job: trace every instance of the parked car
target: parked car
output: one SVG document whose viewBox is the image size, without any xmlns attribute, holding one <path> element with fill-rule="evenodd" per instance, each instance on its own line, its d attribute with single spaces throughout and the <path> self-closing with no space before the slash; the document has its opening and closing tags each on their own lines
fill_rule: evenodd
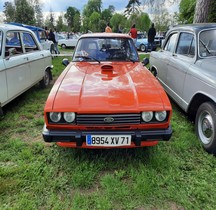
<svg viewBox="0 0 216 210">
<path fill-rule="evenodd" d="M 42 87 L 46 87 L 49 83 L 52 78 L 52 72 L 51 74 L 52 64 L 52 60 L 50 52 L 46 50 L 43 50 L 35 34 L 30 30 L 26 28 L 7 24 L 0 24 L 0 82 L 1 86 L 0 97 L 0 114 L 3 114 L 2 107 L 34 85 L 39 82 Z"/>
<path fill-rule="evenodd" d="M 48 37 L 47 37 L 45 29 L 39 27 L 33 26 L 28 25 L 19 23 L 11 22 L 6 23 L 9 24 L 14 25 L 27 28 L 33 31 L 36 35 L 44 50 L 48 50 L 52 53 L 50 54 L 55 54 L 54 45 L 54 43 L 50 40 L 48 40 Z"/>
<path fill-rule="evenodd" d="M 155 77 L 142 64 L 139 59 L 134 43 L 130 36 L 124 34 L 112 33 L 93 33 L 83 35 L 80 37 L 72 57 L 72 63 L 64 59 L 63 63 L 67 66 L 55 83 L 47 99 L 44 111 L 45 123 L 42 134 L 45 142 L 56 142 L 60 146 L 66 147 L 93 148 L 135 147 L 154 146 L 160 141 L 166 141 L 170 139 L 172 132 L 170 121 L 172 109 L 169 99 L 162 87 Z"/>
<path fill-rule="evenodd" d="M 150 69 L 161 83 L 169 95 L 179 106 L 195 120 L 195 126 L 196 132 L 205 150 L 210 153 L 216 154 L 216 73 L 215 69 L 216 63 L 216 24 L 194 24 L 188 25 L 176 26 L 169 30 L 161 50 L 157 52 L 152 52 L 150 56 Z"/>
<path fill-rule="evenodd" d="M 79 37 L 78 35 L 74 34 L 75 35 L 70 35 L 69 39 L 65 38 L 67 39 L 62 39 L 58 40 L 58 45 L 62 47 L 60 48 L 65 48 L 63 49 L 70 47 L 75 47 L 78 41 Z"/>
<path fill-rule="evenodd" d="M 147 47 L 148 47 L 148 38 L 143 35 L 138 35 L 137 37 L 136 46 L 137 50 L 139 50 L 143 52 L 145 52 Z M 158 48 L 156 47 L 161 47 L 162 40 L 162 36 L 155 36 L 155 38 L 153 50 L 155 51 Z M 150 50 L 150 47 L 147 49 Z"/>
<path fill-rule="evenodd" d="M 66 35 L 64 34 L 57 33 L 57 37 L 58 41 L 62 39 L 66 39 Z"/>
</svg>

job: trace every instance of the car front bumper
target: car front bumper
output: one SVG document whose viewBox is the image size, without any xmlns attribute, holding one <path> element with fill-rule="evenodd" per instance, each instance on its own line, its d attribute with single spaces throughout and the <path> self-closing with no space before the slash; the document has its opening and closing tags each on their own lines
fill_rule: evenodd
<svg viewBox="0 0 216 210">
<path fill-rule="evenodd" d="M 144 145 L 141 143 L 145 142 L 152 141 L 168 141 L 171 137 L 172 133 L 172 129 L 170 125 L 167 129 L 153 130 L 101 130 L 87 130 L 83 131 L 79 130 L 48 130 L 45 124 L 42 132 L 43 138 L 45 142 L 73 142 L 78 147 L 82 147 L 83 143 L 87 142 L 86 141 L 86 136 L 89 135 L 131 135 L 132 139 L 132 142 L 134 146 L 138 147 Z"/>
</svg>

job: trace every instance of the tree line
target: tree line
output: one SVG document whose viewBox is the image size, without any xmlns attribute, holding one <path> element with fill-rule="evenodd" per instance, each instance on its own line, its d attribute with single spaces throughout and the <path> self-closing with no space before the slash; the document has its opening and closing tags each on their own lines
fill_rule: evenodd
<svg viewBox="0 0 216 210">
<path fill-rule="evenodd" d="M 117 13 L 114 6 L 110 5 L 108 8 L 102 9 L 102 0 L 88 0 L 81 13 L 76 7 L 69 6 L 63 15 L 59 15 L 57 20 L 51 8 L 49 14 L 44 20 L 44 16 L 42 12 L 42 5 L 40 0 L 15 0 L 13 1 L 6 1 L 4 4 L 4 8 L 5 22 L 15 22 L 42 27 L 55 28 L 59 31 L 88 32 L 89 30 L 93 32 L 103 32 L 106 26 L 109 21 L 113 31 L 118 32 L 120 28 L 124 32 L 128 32 L 132 24 L 136 22 L 136 28 L 140 31 L 147 31 L 153 21 L 154 21 L 157 31 L 166 31 L 170 25 L 181 23 L 206 22 L 215 22 L 216 16 L 215 17 L 216 1 L 212 0 L 142 0 L 143 4 L 142 5 L 140 0 L 129 0 L 126 4 L 125 9 L 123 14 Z M 179 13 L 175 13 L 174 17 L 170 15 L 164 4 L 169 2 L 170 4 L 179 2 Z M 141 6 L 148 6 L 151 10 L 152 15 L 150 19 L 149 14 L 142 12 Z"/>
</svg>

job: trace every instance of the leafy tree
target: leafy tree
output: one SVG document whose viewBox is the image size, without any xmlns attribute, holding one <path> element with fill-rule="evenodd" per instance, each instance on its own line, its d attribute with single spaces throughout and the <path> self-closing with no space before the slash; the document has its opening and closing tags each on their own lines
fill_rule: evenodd
<svg viewBox="0 0 216 210">
<path fill-rule="evenodd" d="M 93 12 L 89 18 L 89 27 L 91 31 L 95 32 L 99 32 L 100 27 L 99 26 L 99 20 L 101 16 L 98 12 Z"/>
<path fill-rule="evenodd" d="M 57 20 L 56 23 L 56 30 L 58 31 L 62 31 L 64 28 L 63 20 L 63 16 L 61 15 L 59 15 Z"/>
<path fill-rule="evenodd" d="M 138 8 L 141 4 L 140 0 L 129 0 L 129 2 L 126 7 L 126 10 L 124 12 L 126 16 L 130 16 L 131 14 L 135 14 L 135 12 L 139 12 L 139 9 Z"/>
<path fill-rule="evenodd" d="M 53 30 L 54 26 L 54 17 L 52 9 L 50 7 L 49 19 L 50 23 L 48 24 L 50 28 L 52 28 Z"/>
<path fill-rule="evenodd" d="M 210 10 L 208 18 L 209 23 L 210 22 L 216 22 L 216 14 L 215 16 L 216 12 L 216 1 L 212 1 L 210 6 Z"/>
<path fill-rule="evenodd" d="M 109 22 L 112 16 L 112 14 L 110 10 L 108 9 L 106 9 L 102 11 L 101 15 L 101 19 L 107 21 L 105 22 Z"/>
<path fill-rule="evenodd" d="M 69 28 L 73 28 L 74 26 L 74 18 L 77 13 L 79 15 L 76 17 L 80 16 L 80 13 L 78 9 L 74 7 L 68 7 L 66 13 L 65 12 L 65 17 L 67 21 Z"/>
<path fill-rule="evenodd" d="M 193 23 L 194 13 L 195 12 L 196 0 L 181 0 L 179 7 L 179 14 L 178 21 L 181 23 Z"/>
<path fill-rule="evenodd" d="M 80 30 L 81 22 L 81 18 L 79 13 L 77 13 L 76 15 L 75 13 L 74 20 L 74 32 L 79 32 Z"/>
<path fill-rule="evenodd" d="M 97 12 L 97 13 L 101 14 L 102 6 L 102 0 L 89 0 L 87 4 L 88 5 L 85 5 L 83 12 L 83 16 L 90 17 L 93 12 Z"/>
<path fill-rule="evenodd" d="M 154 21 L 156 31 L 160 32 L 162 31 L 166 31 L 168 30 L 168 26 L 171 25 L 171 21 L 170 14 L 169 14 L 167 9 L 163 7 L 164 8 L 160 8 L 155 11 L 157 11 L 156 15 L 154 15 L 153 23 Z"/>
<path fill-rule="evenodd" d="M 33 4 L 34 12 L 35 10 L 35 15 L 36 25 L 42 27 L 43 23 L 43 15 L 41 7 L 39 0 L 34 0 Z"/>
<path fill-rule="evenodd" d="M 36 21 L 35 20 L 35 14 L 34 9 L 27 0 L 15 0 L 15 9 L 16 7 L 15 16 L 15 21 L 21 23 L 32 25 L 34 25 Z"/>
<path fill-rule="evenodd" d="M 6 19 L 7 22 L 17 22 L 27 24 L 31 24 L 29 25 L 35 24 L 35 18 L 34 16 L 35 14 L 33 6 L 26 0 L 16 0 L 12 3 L 13 2 L 5 2 L 4 7 L 5 8 L 4 12 Z"/>
<path fill-rule="evenodd" d="M 141 14 L 138 19 L 136 25 L 137 29 L 140 31 L 145 31 L 147 32 L 150 26 L 151 22 L 149 15 L 146 13 L 141 13 Z"/>
<path fill-rule="evenodd" d="M 54 16 L 51 8 L 50 11 L 48 15 L 46 17 L 45 22 L 45 26 L 49 29 L 53 29 L 54 27 Z"/>
<path fill-rule="evenodd" d="M 193 23 L 203 22 L 208 22 L 209 20 L 209 13 L 211 10 L 212 2 L 215 2 L 215 0 L 196 0 L 195 15 L 194 13 Z M 154 5 L 159 3 L 162 4 L 166 2 L 174 3 L 175 2 L 179 2 L 179 0 L 143 0 L 144 5 L 147 4 Z M 212 14 L 215 15 L 215 14 L 216 13 Z"/>
<path fill-rule="evenodd" d="M 13 2 L 5 2 L 3 8 L 4 6 L 4 11 L 3 11 L 6 18 L 6 22 L 15 22 L 15 10 L 16 12 L 15 6 L 11 3 Z"/>
<path fill-rule="evenodd" d="M 121 27 L 121 28 L 124 32 L 124 28 L 126 27 L 126 24 L 127 20 L 125 16 L 118 13 L 115 13 L 110 20 L 110 23 L 112 27 L 113 32 L 118 32 L 118 28 Z"/>
</svg>

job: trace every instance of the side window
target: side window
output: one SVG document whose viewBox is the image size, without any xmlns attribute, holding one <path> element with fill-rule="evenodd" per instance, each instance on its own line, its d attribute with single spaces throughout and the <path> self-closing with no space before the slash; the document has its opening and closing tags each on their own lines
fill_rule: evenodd
<svg viewBox="0 0 216 210">
<path fill-rule="evenodd" d="M 20 33 L 16 31 L 9 31 L 8 33 L 7 31 L 6 37 L 5 54 L 6 58 L 8 56 L 18 55 L 16 54 L 22 54 L 23 52 L 22 46 L 21 44 Z"/>
<path fill-rule="evenodd" d="M 45 41 L 47 39 L 45 31 L 38 31 L 41 42 L 42 40 Z"/>
<path fill-rule="evenodd" d="M 25 51 L 26 52 L 28 52 L 38 50 L 38 47 L 32 35 L 33 34 L 31 34 L 27 32 L 23 32 L 22 35 L 24 45 Z"/>
<path fill-rule="evenodd" d="M 175 45 L 177 37 L 177 33 L 175 33 L 171 35 L 165 45 L 164 48 L 165 51 L 173 52 Z"/>
<path fill-rule="evenodd" d="M 180 34 L 178 45 L 176 51 L 177 54 L 193 57 L 195 54 L 195 48 L 194 35 L 190 33 L 186 33 L 184 32 Z"/>
</svg>

